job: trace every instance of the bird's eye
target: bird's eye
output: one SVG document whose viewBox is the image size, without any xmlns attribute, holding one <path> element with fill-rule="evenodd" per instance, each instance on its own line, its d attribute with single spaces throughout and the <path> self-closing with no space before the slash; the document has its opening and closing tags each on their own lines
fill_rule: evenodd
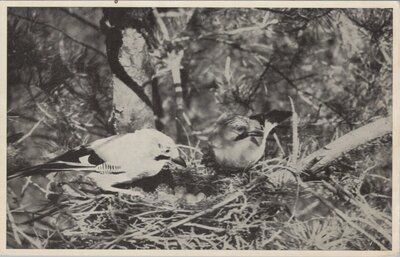
<svg viewBox="0 0 400 257">
<path fill-rule="evenodd" d="M 166 149 L 166 151 L 164 152 L 169 153 L 170 151 L 170 149 Z"/>
<path fill-rule="evenodd" d="M 239 127 L 237 127 L 236 130 L 240 132 L 241 132 L 245 131 L 245 128 L 241 126 Z"/>
</svg>

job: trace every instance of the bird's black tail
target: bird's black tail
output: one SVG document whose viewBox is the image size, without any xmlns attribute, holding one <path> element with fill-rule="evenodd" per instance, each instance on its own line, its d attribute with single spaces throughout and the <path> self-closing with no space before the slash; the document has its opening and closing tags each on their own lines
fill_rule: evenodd
<svg viewBox="0 0 400 257">
<path fill-rule="evenodd" d="M 277 124 L 287 119 L 291 116 L 292 116 L 292 112 L 290 111 L 283 111 L 277 110 L 273 110 L 267 113 L 258 114 L 250 116 L 250 119 L 257 120 L 260 124 L 264 124 L 265 120 L 266 120 L 273 124 Z"/>
<path fill-rule="evenodd" d="M 86 164 L 69 162 L 57 161 L 55 162 L 51 162 L 31 167 L 23 169 L 17 172 L 7 176 L 7 180 L 10 180 L 18 178 L 41 174 L 44 175 L 54 172 L 73 171 L 73 170 L 80 171 L 96 171 L 96 166 L 91 164 Z"/>
</svg>

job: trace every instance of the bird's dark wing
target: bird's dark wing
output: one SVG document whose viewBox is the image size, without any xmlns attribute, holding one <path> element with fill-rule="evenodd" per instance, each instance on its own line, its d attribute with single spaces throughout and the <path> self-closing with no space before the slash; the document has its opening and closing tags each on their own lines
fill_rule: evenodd
<svg viewBox="0 0 400 257">
<path fill-rule="evenodd" d="M 253 115 L 248 118 L 255 120 L 256 120 L 261 124 L 263 125 L 265 121 L 266 120 L 267 120 L 273 124 L 277 124 L 285 120 L 291 116 L 292 116 L 292 112 L 290 111 L 283 111 L 277 110 L 273 110 L 267 113 L 264 113 Z"/>
<path fill-rule="evenodd" d="M 91 149 L 84 146 L 80 147 L 69 151 L 53 159 L 46 163 L 31 167 L 23 169 L 19 171 L 8 176 L 7 179 L 8 180 L 16 178 L 41 174 L 45 175 L 52 172 L 58 172 L 75 170 L 84 171 L 93 171 L 95 167 L 105 162 Z M 84 162 L 80 161 L 84 159 Z"/>
<path fill-rule="evenodd" d="M 49 161 L 50 162 L 62 161 L 66 162 L 70 162 L 81 163 L 81 158 L 83 157 L 87 157 L 87 162 L 94 165 L 99 165 L 105 162 L 104 161 L 104 160 L 99 157 L 95 152 L 94 150 L 84 146 L 78 147 L 80 148 L 70 150 L 63 154 Z"/>
</svg>

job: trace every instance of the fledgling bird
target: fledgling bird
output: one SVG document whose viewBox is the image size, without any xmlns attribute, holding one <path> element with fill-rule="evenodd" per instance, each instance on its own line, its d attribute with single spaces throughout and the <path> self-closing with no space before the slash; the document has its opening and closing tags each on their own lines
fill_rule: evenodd
<svg viewBox="0 0 400 257">
<path fill-rule="evenodd" d="M 215 129 L 211 133 L 208 139 L 208 150 L 213 157 L 216 164 L 220 167 L 235 170 L 244 170 L 252 166 L 263 157 L 265 150 L 267 137 L 274 128 L 281 122 L 291 116 L 291 112 L 274 110 L 265 114 L 256 115 L 248 117 L 238 115 L 228 116 L 222 116 L 216 123 Z"/>
<path fill-rule="evenodd" d="M 91 143 L 69 151 L 44 164 L 25 169 L 8 176 L 8 180 L 12 179 L 40 174 L 44 175 L 55 172 L 74 171 L 85 172 L 85 176 L 91 180 L 99 188 L 106 191 L 119 192 L 133 195 L 133 191 L 114 187 L 119 184 L 132 182 L 142 178 L 156 175 L 168 164 L 175 163 L 185 167 L 185 162 L 180 156 L 178 148 L 172 138 L 154 129 L 143 129 L 130 133 L 117 135 L 97 140 Z"/>
</svg>

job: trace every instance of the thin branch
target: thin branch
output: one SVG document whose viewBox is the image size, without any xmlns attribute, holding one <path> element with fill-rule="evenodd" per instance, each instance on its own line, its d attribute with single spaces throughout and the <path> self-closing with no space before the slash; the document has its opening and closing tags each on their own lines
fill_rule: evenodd
<svg viewBox="0 0 400 257">
<path fill-rule="evenodd" d="M 157 9 L 158 8 L 153 8 L 153 14 L 163 35 L 165 40 L 170 41 L 170 38 L 168 30 Z"/>
<path fill-rule="evenodd" d="M 185 223 L 187 224 L 183 224 L 185 225 L 183 226 L 196 227 L 207 230 L 213 231 L 219 233 L 223 232 L 226 230 L 222 228 L 218 228 L 212 227 L 206 225 L 194 223 Z"/>
<path fill-rule="evenodd" d="M 58 8 L 59 10 L 76 19 L 88 26 L 96 30 L 97 31 L 101 32 L 101 31 L 100 27 L 93 23 L 89 21 L 78 15 L 77 14 L 70 11 L 66 8 Z"/>
<path fill-rule="evenodd" d="M 13 215 L 11 213 L 10 208 L 8 202 L 7 203 L 7 215 L 11 225 L 13 235 L 15 240 L 20 246 L 22 245 L 21 240 L 18 234 L 17 229 Z"/>
<path fill-rule="evenodd" d="M 297 163 L 298 159 L 300 146 L 298 133 L 298 129 L 299 119 L 296 111 L 295 110 L 294 104 L 292 98 L 289 97 L 291 105 L 292 111 L 292 127 L 293 131 L 292 142 L 292 154 L 290 159 L 290 163 L 295 167 Z"/>
<path fill-rule="evenodd" d="M 350 121 L 345 117 L 343 115 L 340 111 L 336 110 L 335 108 L 325 101 L 322 100 L 312 94 L 309 93 L 298 88 L 299 87 L 295 84 L 294 84 L 293 80 L 288 77 L 281 71 L 277 68 L 272 65 L 270 65 L 271 69 L 277 73 L 292 87 L 297 91 L 302 93 L 305 95 L 309 96 L 313 99 L 316 100 L 322 104 L 323 104 L 329 109 L 339 116 L 350 125 L 352 125 Z"/>
<path fill-rule="evenodd" d="M 220 35 L 232 35 L 239 34 L 244 32 L 248 32 L 256 30 L 262 30 L 271 25 L 278 23 L 274 20 L 271 22 L 267 23 L 263 23 L 252 26 L 237 28 L 239 29 L 233 29 L 233 30 L 218 32 L 220 33 L 211 34 L 211 36 Z"/>
<path fill-rule="evenodd" d="M 19 144 L 20 143 L 27 138 L 32 135 L 32 134 L 37 128 L 44 120 L 45 119 L 44 117 L 42 118 L 31 128 L 29 132 L 22 137 L 17 141 L 16 140 L 15 144 Z"/>
<path fill-rule="evenodd" d="M 23 230 L 18 227 L 16 227 L 18 233 L 20 234 L 34 246 L 39 249 L 42 249 L 43 248 L 41 243 L 38 238 L 36 238 L 37 240 L 34 239 L 30 236 L 26 234 Z"/>
</svg>

